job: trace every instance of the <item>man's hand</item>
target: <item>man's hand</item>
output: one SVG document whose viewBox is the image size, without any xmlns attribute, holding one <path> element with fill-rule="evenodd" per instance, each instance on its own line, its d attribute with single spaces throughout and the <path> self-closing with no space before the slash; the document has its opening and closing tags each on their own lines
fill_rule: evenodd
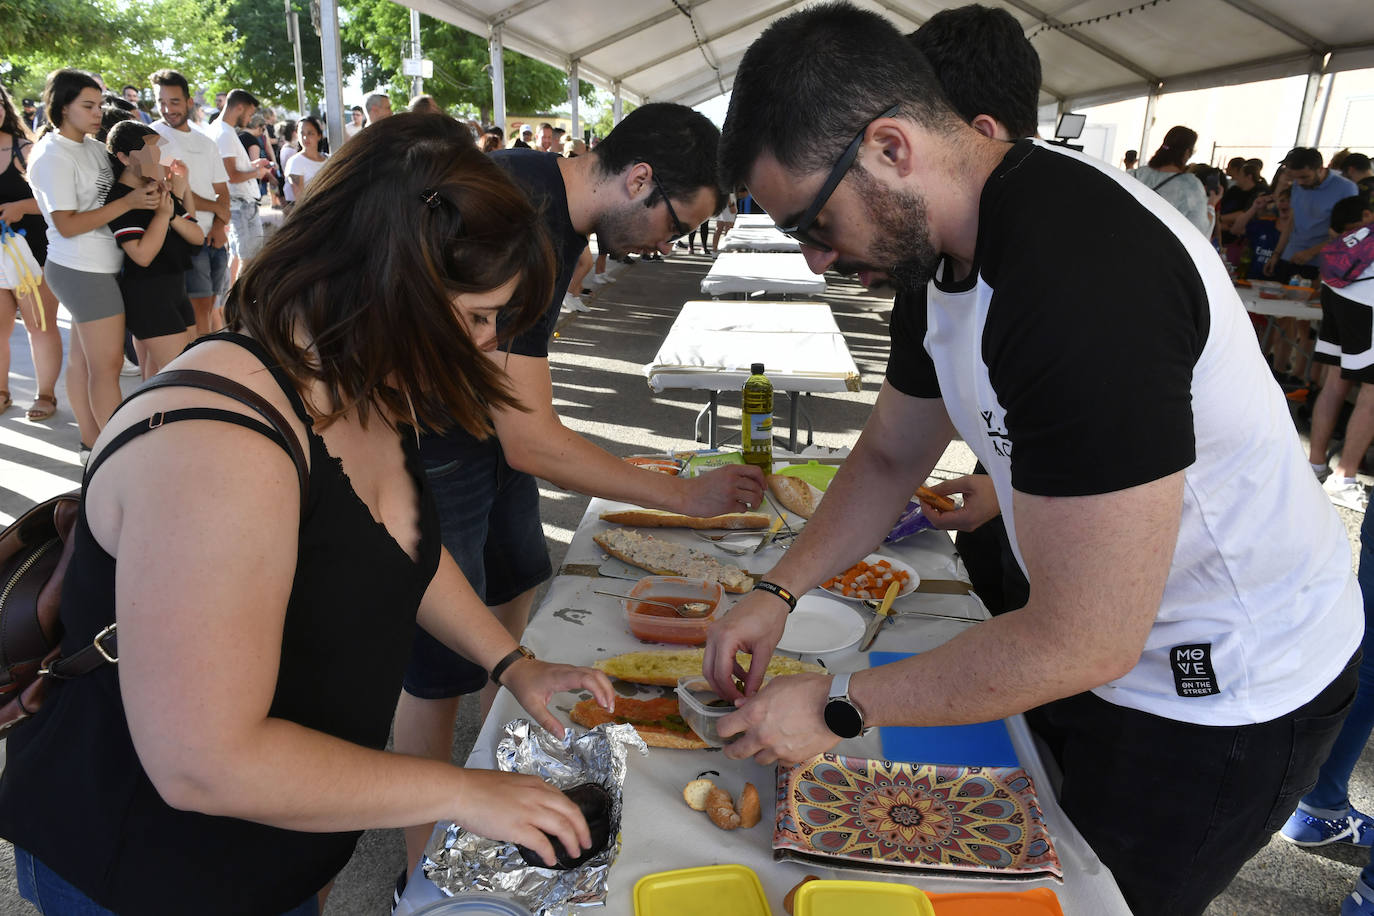
<svg viewBox="0 0 1374 916">
<path fill-rule="evenodd" d="M 688 488 L 682 512 L 687 515 L 706 517 L 757 509 L 762 505 L 763 475 L 760 469 L 751 465 L 725 465 L 686 481 Z"/>
<path fill-rule="evenodd" d="M 725 746 L 724 754 L 733 759 L 753 758 L 758 764 L 767 765 L 780 761 L 787 764 L 801 763 L 832 748 L 840 739 L 825 724 L 823 714 L 831 678 L 825 675 L 805 674 L 781 677 L 769 682 L 757 695 L 739 701 L 737 711 L 721 719 L 717 727 L 721 737 L 740 736 L 733 742 Z"/>
<path fill-rule="evenodd" d="M 1291 258 L 1291 262 L 1298 265 L 1306 265 L 1312 261 L 1320 249 L 1318 248 L 1298 252 Z"/>
<path fill-rule="evenodd" d="M 272 166 L 270 161 L 265 158 L 259 158 L 252 160 L 252 166 L 256 169 L 258 179 L 264 179 L 271 171 Z"/>
<path fill-rule="evenodd" d="M 963 496 L 963 505 L 947 512 L 942 512 L 932 504 L 922 500 L 922 511 L 936 528 L 944 530 L 972 531 L 999 515 L 1000 508 L 994 484 L 988 475 L 968 475 L 943 482 L 929 488 L 936 494 L 947 496 L 958 494 Z"/>
<path fill-rule="evenodd" d="M 227 228 L 225 223 L 217 219 L 213 223 L 211 228 L 207 236 L 211 246 L 215 248 L 224 248 L 227 244 Z"/>
<path fill-rule="evenodd" d="M 779 597 L 767 592 L 755 591 L 741 600 L 728 614 L 712 623 L 709 629 L 702 672 L 719 696 L 730 701 L 743 696 L 733 682 L 738 676 L 745 684 L 744 696 L 753 696 L 758 690 L 772 654 L 783 632 L 787 616 L 787 604 Z M 746 673 L 736 662 L 736 652 L 748 652 L 752 656 L 749 669 Z"/>
</svg>

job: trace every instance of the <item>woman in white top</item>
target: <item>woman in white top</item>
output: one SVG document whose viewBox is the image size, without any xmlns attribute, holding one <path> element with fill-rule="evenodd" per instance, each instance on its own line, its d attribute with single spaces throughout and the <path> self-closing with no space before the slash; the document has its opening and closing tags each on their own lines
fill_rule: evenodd
<svg viewBox="0 0 1374 916">
<path fill-rule="evenodd" d="M 1156 192 L 1178 210 L 1203 234 L 1210 237 L 1212 225 L 1206 191 L 1200 179 L 1184 171 L 1193 153 L 1197 138 L 1196 132 L 1184 126 L 1175 126 L 1168 131 L 1161 146 L 1144 166 L 1127 172 Z"/>
<path fill-rule="evenodd" d="M 114 180 L 107 150 L 92 136 L 100 129 L 102 96 L 98 82 L 85 71 L 65 69 L 50 73 L 42 96 L 50 122 L 34 148 L 28 176 L 49 231 L 45 279 L 74 320 L 66 384 L 68 397 L 79 424 L 83 459 L 99 432 L 121 401 L 119 373 L 122 366 L 125 326 L 123 302 L 116 277 L 124 259 L 107 223 L 132 209 L 155 209 L 162 197 L 155 181 L 109 204 L 102 203 Z"/>
<path fill-rule="evenodd" d="M 299 121 L 298 130 L 301 147 L 300 152 L 292 156 L 286 167 L 286 174 L 292 190 L 292 200 L 299 200 L 309 182 L 323 166 L 327 156 L 319 151 L 320 142 L 323 136 L 322 126 L 318 120 L 312 116 L 306 116 Z"/>
</svg>

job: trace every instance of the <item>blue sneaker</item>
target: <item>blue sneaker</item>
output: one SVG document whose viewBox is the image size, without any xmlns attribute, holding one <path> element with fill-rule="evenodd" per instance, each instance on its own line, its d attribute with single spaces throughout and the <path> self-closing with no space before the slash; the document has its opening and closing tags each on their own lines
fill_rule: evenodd
<svg viewBox="0 0 1374 916">
<path fill-rule="evenodd" d="M 1305 812 L 1300 807 L 1290 817 L 1279 833 L 1283 839 L 1295 845 L 1303 847 L 1314 847 L 1337 843 L 1342 843 L 1364 848 L 1374 847 L 1374 824 L 1368 816 L 1351 808 L 1345 816 L 1334 819 L 1319 818 Z M 1370 915 L 1374 916 L 1373 908 Z"/>
<path fill-rule="evenodd" d="M 1341 916 L 1374 916 L 1374 890 L 1358 878 L 1351 893 L 1346 896 L 1341 905 Z"/>
</svg>

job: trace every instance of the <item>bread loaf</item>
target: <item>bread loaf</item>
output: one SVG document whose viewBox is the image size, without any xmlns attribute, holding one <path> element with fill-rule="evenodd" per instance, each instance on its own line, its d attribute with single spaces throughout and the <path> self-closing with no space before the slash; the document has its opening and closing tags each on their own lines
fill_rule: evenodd
<svg viewBox="0 0 1374 916">
<path fill-rule="evenodd" d="M 718 560 L 690 548 L 625 528 L 616 528 L 593 536 L 593 540 L 609 554 L 629 564 L 659 575 L 675 575 L 717 582 L 728 592 L 742 594 L 752 589 L 754 580 L 744 569 Z"/>
<path fill-rule="evenodd" d="M 809 519 L 815 511 L 824 495 L 823 491 L 800 479 L 789 475 L 777 474 L 767 476 L 767 484 L 770 491 L 780 504 L 789 511 L 805 519 Z"/>
<path fill-rule="evenodd" d="M 680 678 L 701 675 L 704 663 L 704 649 L 684 650 L 647 650 L 623 654 L 595 661 L 595 667 L 612 677 L 634 683 L 661 686 L 676 686 Z M 775 654 L 769 662 L 765 677 L 775 677 L 803 673 L 824 673 L 824 669 L 818 665 Z M 741 667 L 747 669 L 752 657 L 746 653 L 739 653 L 736 658 Z"/>
<path fill-rule="evenodd" d="M 613 712 L 608 712 L 594 699 L 583 700 L 573 707 L 569 716 L 575 724 L 588 728 L 608 723 L 631 724 L 648 746 L 681 749 L 705 749 L 711 747 L 690 728 L 682 717 L 676 696 L 644 701 L 617 696 Z"/>
<path fill-rule="evenodd" d="M 767 514 L 759 512 L 732 513 L 709 517 L 697 517 L 653 509 L 628 509 L 603 512 L 599 519 L 615 524 L 630 525 L 641 527 L 681 527 L 704 530 L 719 529 L 762 529 L 768 526 L 770 520 Z"/>
</svg>

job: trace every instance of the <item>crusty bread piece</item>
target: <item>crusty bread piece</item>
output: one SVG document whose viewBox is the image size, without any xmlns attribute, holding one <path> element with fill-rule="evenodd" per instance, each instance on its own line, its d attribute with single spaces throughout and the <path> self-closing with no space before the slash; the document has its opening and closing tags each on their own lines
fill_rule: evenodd
<svg viewBox="0 0 1374 916">
<path fill-rule="evenodd" d="M 746 829 L 753 827 L 758 823 L 761 817 L 761 805 L 758 791 L 752 783 L 746 782 L 737 806 L 740 820 L 739 826 Z"/>
<path fill-rule="evenodd" d="M 936 493 L 928 487 L 922 486 L 917 489 L 915 496 L 919 501 L 929 503 L 942 512 L 953 511 L 956 507 L 956 503 L 949 497 Z"/>
<path fill-rule="evenodd" d="M 629 564 L 659 575 L 675 575 L 717 582 L 728 592 L 742 595 L 753 588 L 754 580 L 745 570 L 732 564 L 725 563 L 690 548 L 629 529 L 617 528 L 593 536 L 593 540 L 609 554 Z"/>
<path fill-rule="evenodd" d="M 741 826 L 741 816 L 735 809 L 729 793 L 718 787 L 712 786 L 707 795 L 705 802 L 705 810 L 712 823 L 722 830 L 733 830 Z"/>
<path fill-rule="evenodd" d="M 761 529 L 768 526 L 770 519 L 765 513 L 757 512 L 730 513 L 711 517 L 696 517 L 654 509 L 644 509 L 640 508 L 602 512 L 600 519 L 611 523 L 644 527 L 684 527 L 694 529 Z"/>
<path fill-rule="evenodd" d="M 593 699 L 586 699 L 576 704 L 569 715 L 574 723 L 589 729 L 607 723 L 624 723 L 632 725 L 648 746 L 681 749 L 705 749 L 710 747 L 682 719 L 676 697 L 666 697 L 645 701 L 617 696 L 614 713 L 609 713 Z"/>
<path fill-rule="evenodd" d="M 608 675 L 628 682 L 660 686 L 676 686 L 680 677 L 695 676 L 702 674 L 704 659 L 704 648 L 681 650 L 647 650 L 627 653 L 596 661 L 594 666 Z M 825 673 L 820 665 L 800 661 L 786 656 L 774 655 L 769 662 L 765 677 L 773 677 L 803 673 Z M 737 659 L 742 668 L 748 668 L 751 658 L 750 654 L 738 653 Z"/>
<path fill-rule="evenodd" d="M 800 479 L 789 475 L 776 474 L 767 476 L 767 484 L 771 493 L 786 510 L 808 520 L 815 511 L 824 495 L 823 491 Z"/>
<path fill-rule="evenodd" d="M 706 808 L 706 798 L 715 785 L 710 779 L 698 778 L 690 782 L 684 787 L 683 794 L 684 800 L 691 809 L 703 812 Z"/>
</svg>

